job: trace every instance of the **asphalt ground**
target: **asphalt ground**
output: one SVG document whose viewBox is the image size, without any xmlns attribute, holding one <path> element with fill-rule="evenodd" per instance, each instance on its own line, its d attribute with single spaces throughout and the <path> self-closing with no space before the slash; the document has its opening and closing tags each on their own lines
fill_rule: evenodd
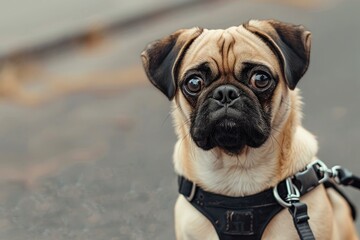
<svg viewBox="0 0 360 240">
<path fill-rule="evenodd" d="M 14 240 L 33 239 L 113 239 L 174 239 L 173 220 L 173 207 L 176 197 L 176 177 L 173 171 L 171 157 L 174 144 L 176 140 L 169 115 L 170 105 L 166 98 L 148 83 L 142 70 L 139 55 L 148 42 L 166 35 L 180 28 L 198 26 L 209 28 L 221 28 L 239 24 L 252 18 L 272 18 L 305 25 L 312 33 L 313 39 L 310 68 L 299 84 L 305 101 L 303 125 L 317 136 L 320 148 L 318 156 L 330 166 L 340 164 L 360 174 L 359 158 L 360 154 L 360 82 L 358 78 L 360 66 L 360 14 L 360 2 L 356 0 L 334 1 L 319 1 L 314 5 L 295 6 L 291 4 L 245 1 L 221 1 L 201 4 L 166 13 L 98 38 L 82 46 L 70 47 L 22 62 L 3 65 L 0 73 L 2 98 L 0 104 L 0 239 Z M 353 201 L 360 210 L 360 191 L 345 189 Z M 356 226 L 360 231 L 359 221 Z"/>
<path fill-rule="evenodd" d="M 0 0 L 0 60 L 10 56 L 29 51 L 41 51 L 61 45 L 67 44 L 75 38 L 80 38 L 90 32 L 107 30 L 121 26 L 127 26 L 132 23 L 138 21 L 155 14 L 192 5 L 204 0 L 138 0 L 134 1 L 120 0 L 79 0 L 75 1 L 69 0 L 56 0 L 50 1 L 34 0 L 20 3 L 16 1 L 8 0 Z"/>
</svg>

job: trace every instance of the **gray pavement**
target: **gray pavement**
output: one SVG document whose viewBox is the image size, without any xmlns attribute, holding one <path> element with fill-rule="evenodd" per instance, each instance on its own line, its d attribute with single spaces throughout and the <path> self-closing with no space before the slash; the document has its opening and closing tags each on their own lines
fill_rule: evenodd
<svg viewBox="0 0 360 240">
<path fill-rule="evenodd" d="M 11 0 L 0 0 L 0 57 L 19 53 L 24 50 L 36 48 L 46 45 L 50 45 L 69 40 L 82 34 L 87 32 L 109 27 L 118 24 L 130 22 L 148 15 L 159 13 L 166 10 L 179 7 L 199 1 L 200 0 L 136 0 L 132 1 L 122 0 L 75 0 L 54 0 L 50 1 L 36 0 L 20 2 Z"/>
<path fill-rule="evenodd" d="M 5 75 L 0 80 L 14 78 L 18 85 L 11 95 L 4 95 L 0 103 L 0 230 L 0 239 L 14 240 L 33 239 L 89 239 L 93 240 L 114 239 L 174 239 L 173 220 L 173 207 L 176 197 L 176 177 L 173 172 L 171 158 L 175 137 L 169 116 L 170 105 L 165 98 L 148 83 L 141 69 L 139 55 L 146 43 L 182 27 L 200 26 L 210 28 L 216 28 L 239 24 L 251 18 L 275 18 L 285 21 L 303 24 L 313 32 L 312 58 L 310 68 L 300 84 L 304 99 L 304 125 L 318 137 L 320 147 L 319 157 L 330 165 L 341 164 L 360 174 L 360 147 L 360 83 L 359 79 L 360 55 L 359 0 L 319 2 L 316 6 L 295 7 L 290 4 L 272 4 L 264 2 L 242 1 L 214 2 L 181 9 L 109 34 L 94 48 L 69 49 L 31 60 L 31 67 L 37 69 L 34 73 L 26 75 L 20 80 L 16 79 L 18 69 L 9 67 Z M 349 194 L 360 210 L 360 191 L 348 190 Z"/>
</svg>

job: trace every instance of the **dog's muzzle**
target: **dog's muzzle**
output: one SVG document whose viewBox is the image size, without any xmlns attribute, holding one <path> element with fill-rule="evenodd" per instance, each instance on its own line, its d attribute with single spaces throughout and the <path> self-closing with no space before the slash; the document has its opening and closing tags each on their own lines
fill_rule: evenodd
<svg viewBox="0 0 360 240">
<path fill-rule="evenodd" d="M 196 144 L 201 148 L 208 150 L 214 147 L 219 147 L 230 153 L 237 154 L 247 145 L 253 147 L 258 147 L 264 142 L 267 136 L 264 131 L 264 121 L 258 121 L 263 117 L 259 108 L 254 104 L 254 100 L 250 99 L 242 90 L 233 85 L 221 85 L 214 89 L 208 96 L 199 109 L 193 122 L 191 132 L 193 138 Z"/>
<path fill-rule="evenodd" d="M 237 148 L 241 148 L 243 144 L 240 137 L 240 126 L 237 120 L 239 112 L 234 108 L 232 107 L 240 97 L 239 89 L 231 85 L 224 85 L 217 88 L 213 91 L 212 98 L 215 103 L 220 107 L 215 113 L 213 117 L 215 122 L 214 129 L 211 137 L 213 141 L 215 141 L 216 145 L 220 146 L 231 151 L 236 151 Z"/>
</svg>

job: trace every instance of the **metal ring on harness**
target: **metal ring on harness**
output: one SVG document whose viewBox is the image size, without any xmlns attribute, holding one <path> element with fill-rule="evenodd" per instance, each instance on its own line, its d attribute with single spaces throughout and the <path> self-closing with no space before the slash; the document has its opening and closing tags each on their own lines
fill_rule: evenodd
<svg viewBox="0 0 360 240">
<path fill-rule="evenodd" d="M 192 201 L 195 195 L 196 189 L 196 184 L 194 183 L 192 183 L 192 186 L 190 194 L 188 197 L 185 198 L 190 202 Z"/>
<path fill-rule="evenodd" d="M 277 185 L 273 188 L 273 194 L 278 203 L 282 206 L 286 208 L 288 208 L 292 206 L 292 204 L 290 203 L 294 202 L 299 201 L 300 197 L 300 192 L 296 186 L 292 183 L 291 178 L 287 178 L 286 181 L 287 196 L 285 200 L 283 200 L 280 196 L 278 192 Z"/>
</svg>

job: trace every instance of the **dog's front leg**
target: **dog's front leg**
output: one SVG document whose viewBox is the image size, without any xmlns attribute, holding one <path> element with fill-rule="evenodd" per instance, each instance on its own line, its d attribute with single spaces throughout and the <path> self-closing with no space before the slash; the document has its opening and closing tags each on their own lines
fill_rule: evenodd
<svg viewBox="0 0 360 240">
<path fill-rule="evenodd" d="M 196 240 L 200 239 L 215 240 L 219 239 L 214 228 L 208 219 L 205 217 L 198 211 L 181 195 L 179 195 L 175 207 L 175 222 L 176 240 Z"/>
</svg>

